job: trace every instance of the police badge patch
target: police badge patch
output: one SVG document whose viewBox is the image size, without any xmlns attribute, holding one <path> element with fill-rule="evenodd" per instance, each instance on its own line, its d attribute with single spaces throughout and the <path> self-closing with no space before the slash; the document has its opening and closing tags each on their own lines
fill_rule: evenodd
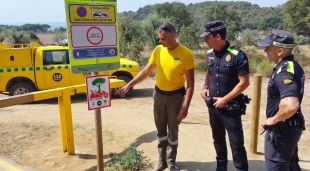
<svg viewBox="0 0 310 171">
<path fill-rule="evenodd" d="M 288 85 L 292 83 L 292 80 L 288 79 L 284 79 L 283 82 L 285 85 Z"/>
<path fill-rule="evenodd" d="M 230 62 L 232 58 L 231 55 L 227 55 L 226 58 L 226 62 Z"/>
</svg>

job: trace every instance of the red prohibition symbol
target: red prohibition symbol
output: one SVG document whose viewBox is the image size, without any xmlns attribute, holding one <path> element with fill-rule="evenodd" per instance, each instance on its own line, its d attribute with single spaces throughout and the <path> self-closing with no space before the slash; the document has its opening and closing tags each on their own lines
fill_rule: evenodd
<svg viewBox="0 0 310 171">
<path fill-rule="evenodd" d="M 86 34 L 87 39 L 89 42 L 90 43 L 93 45 L 97 45 L 101 43 L 103 39 L 103 34 L 102 30 L 97 27 L 93 26 L 95 27 L 90 27 L 87 32 L 87 36 Z"/>
</svg>

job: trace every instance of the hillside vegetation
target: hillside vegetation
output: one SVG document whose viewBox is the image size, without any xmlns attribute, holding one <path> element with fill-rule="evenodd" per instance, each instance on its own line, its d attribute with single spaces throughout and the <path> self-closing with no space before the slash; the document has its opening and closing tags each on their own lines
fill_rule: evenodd
<svg viewBox="0 0 310 171">
<path fill-rule="evenodd" d="M 196 68 L 203 71 L 205 53 L 207 48 L 204 46 L 203 41 L 199 36 L 203 29 L 204 24 L 208 21 L 215 19 L 220 19 L 224 21 L 228 31 L 228 40 L 233 44 L 238 46 L 248 54 L 253 74 L 259 72 L 267 75 L 273 65 L 266 60 L 261 50 L 255 47 L 255 43 L 266 35 L 273 28 L 288 30 L 295 34 L 296 43 L 299 45 L 294 51 L 298 60 L 306 68 L 310 65 L 309 58 L 307 57 L 310 40 L 310 0 L 290 0 L 281 6 L 273 7 L 262 7 L 246 2 L 228 2 L 208 1 L 200 3 L 192 3 L 187 5 L 177 2 L 169 2 L 158 4 L 145 6 L 134 12 L 132 11 L 124 12 L 119 14 L 119 24 L 120 48 L 122 56 L 130 58 L 137 61 L 142 65 L 146 63 L 148 55 L 153 48 L 158 44 L 157 32 L 160 25 L 166 22 L 170 22 L 176 26 L 179 42 L 194 50 L 196 58 Z M 66 38 L 66 28 L 50 29 L 49 25 L 31 24 L 26 24 L 21 26 L 0 26 L 0 42 L 9 43 L 22 43 L 37 39 L 42 45 L 53 44 L 60 44 L 62 39 Z"/>
</svg>

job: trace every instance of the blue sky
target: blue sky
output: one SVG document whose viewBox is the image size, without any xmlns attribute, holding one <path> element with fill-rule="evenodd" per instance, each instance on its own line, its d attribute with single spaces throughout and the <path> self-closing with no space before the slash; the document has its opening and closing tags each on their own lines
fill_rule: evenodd
<svg viewBox="0 0 310 171">
<path fill-rule="evenodd" d="M 0 21 L 1 24 L 24 23 L 55 23 L 53 22 L 61 23 L 65 23 L 65 17 L 64 0 L 1 0 Z M 167 2 L 171 2 L 173 1 L 161 0 L 118 0 L 118 12 L 133 10 L 131 11 L 135 11 L 141 7 L 150 4 L 160 3 Z M 245 1 L 250 2 L 253 4 L 257 4 L 262 7 L 271 6 L 277 6 L 285 3 L 288 0 L 242 0 Z M 191 3 L 202 2 L 206 0 L 177 0 L 178 2 L 182 2 L 186 4 Z"/>
</svg>

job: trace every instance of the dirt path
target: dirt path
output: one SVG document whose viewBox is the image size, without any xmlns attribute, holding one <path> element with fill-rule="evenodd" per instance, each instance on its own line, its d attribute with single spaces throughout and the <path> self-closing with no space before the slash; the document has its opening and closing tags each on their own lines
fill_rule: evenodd
<svg viewBox="0 0 310 171">
<path fill-rule="evenodd" d="M 25 165 L 38 170 L 96 170 L 96 150 L 94 116 L 93 113 L 88 111 L 84 96 L 74 97 L 72 106 L 76 155 L 72 156 L 62 153 L 59 126 L 59 117 L 57 101 L 53 100 L 46 101 L 34 104 L 21 105 L 0 109 L 0 155 L 15 161 L 21 165 Z M 156 135 L 152 112 L 152 97 L 154 81 L 149 78 L 136 87 L 134 98 L 124 99 L 116 99 L 112 100 L 112 107 L 108 108 L 102 109 L 102 114 L 104 150 L 105 163 L 109 161 L 109 154 L 121 152 L 132 143 L 137 143 L 139 151 L 141 149 L 151 162 L 155 163 L 157 158 L 156 143 Z M 188 118 L 180 126 L 180 141 L 178 156 L 178 164 L 182 170 L 197 171 L 195 170 L 207 171 L 211 171 L 215 170 L 215 155 L 206 107 L 199 95 L 201 86 L 203 81 L 203 75 L 199 73 L 196 77 L 196 87 Z M 310 118 L 309 114 L 310 108 L 310 85 L 306 83 L 306 90 L 303 103 L 303 109 L 307 122 L 308 130 L 304 131 L 299 145 L 300 163 L 304 170 L 310 170 L 310 139 L 309 124 Z M 250 167 L 250 170 L 259 171 L 264 170 L 263 143 L 263 137 L 259 135 L 259 142 L 258 147 L 259 155 L 248 155 Z M 246 148 L 248 148 L 249 140 L 250 117 L 251 105 L 249 105 L 247 115 L 243 116 L 244 131 Z M 266 95 L 265 90 L 267 79 L 263 80 L 263 89 L 260 121 L 264 121 L 264 115 L 266 99 Z M 231 155 L 229 151 L 229 170 L 234 170 L 231 160 Z M 247 94 L 251 96 L 252 90 L 252 86 L 247 90 Z M 4 97 L 2 94 L 0 98 Z"/>
</svg>

